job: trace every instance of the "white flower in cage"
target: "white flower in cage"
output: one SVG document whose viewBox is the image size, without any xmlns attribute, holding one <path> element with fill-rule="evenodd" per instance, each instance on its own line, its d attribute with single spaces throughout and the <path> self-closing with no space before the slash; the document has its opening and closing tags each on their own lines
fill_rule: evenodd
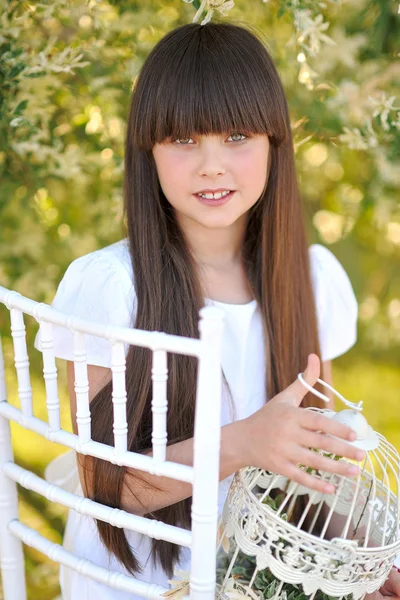
<svg viewBox="0 0 400 600">
<path fill-rule="evenodd" d="M 175 586 L 169 590 L 161 595 L 170 599 L 172 598 L 176 600 L 185 596 L 189 594 L 189 585 L 190 573 L 186 571 L 180 570 L 175 570 L 174 575 L 181 578 L 178 580 L 168 580 L 169 584 Z"/>
<path fill-rule="evenodd" d="M 259 600 L 263 597 L 252 590 L 245 589 L 234 577 L 230 577 L 227 581 L 225 585 L 225 589 L 222 596 L 231 600 L 239 600 L 251 598 L 254 600 Z"/>
</svg>

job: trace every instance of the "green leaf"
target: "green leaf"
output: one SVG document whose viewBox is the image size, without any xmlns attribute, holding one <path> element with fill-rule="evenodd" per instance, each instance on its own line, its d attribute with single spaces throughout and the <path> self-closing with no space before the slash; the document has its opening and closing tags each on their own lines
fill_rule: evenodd
<svg viewBox="0 0 400 600">
<path fill-rule="evenodd" d="M 194 6 L 197 11 L 199 9 L 201 4 L 201 0 L 194 0 L 193 3 Z"/>
<path fill-rule="evenodd" d="M 248 570 L 244 567 L 238 566 L 236 566 L 232 568 L 232 574 L 241 576 L 246 577 L 247 573 Z"/>
<path fill-rule="evenodd" d="M 45 75 L 45 71 L 40 71 L 42 72 L 38 72 L 27 74 L 24 76 L 27 78 L 34 78 L 41 77 Z"/>
<path fill-rule="evenodd" d="M 26 100 L 21 101 L 14 110 L 14 114 L 17 115 L 21 115 L 22 113 L 26 108 L 28 104 L 28 100 L 24 99 Z"/>
<path fill-rule="evenodd" d="M 264 592 L 264 596 L 265 600 L 268 600 L 272 598 L 275 594 L 278 583 L 278 581 L 276 580 L 272 582 Z"/>
<path fill-rule="evenodd" d="M 14 65 L 11 69 L 9 73 L 9 78 L 11 79 L 15 79 L 26 67 L 26 65 L 22 63 L 21 63 Z"/>
</svg>

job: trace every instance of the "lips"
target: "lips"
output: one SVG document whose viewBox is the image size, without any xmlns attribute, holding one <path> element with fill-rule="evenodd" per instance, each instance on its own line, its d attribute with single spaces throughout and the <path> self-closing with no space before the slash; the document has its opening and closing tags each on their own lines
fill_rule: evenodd
<svg viewBox="0 0 400 600">
<path fill-rule="evenodd" d="M 230 200 L 233 196 L 235 192 L 236 191 L 231 191 L 230 193 L 218 199 L 214 199 L 202 198 L 202 197 L 198 195 L 198 193 L 194 194 L 195 198 L 200 202 L 208 206 L 215 206 L 213 207 L 219 206 L 225 204 L 230 201 Z"/>
</svg>

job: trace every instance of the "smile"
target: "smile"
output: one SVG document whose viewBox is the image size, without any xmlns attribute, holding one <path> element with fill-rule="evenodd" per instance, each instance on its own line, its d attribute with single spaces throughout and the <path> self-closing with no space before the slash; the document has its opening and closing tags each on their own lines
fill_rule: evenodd
<svg viewBox="0 0 400 600">
<path fill-rule="evenodd" d="M 234 195 L 235 191 L 223 191 L 225 192 L 220 192 L 213 194 L 212 193 L 202 194 L 197 193 L 193 195 L 203 204 L 210 206 L 220 206 L 229 202 Z"/>
</svg>

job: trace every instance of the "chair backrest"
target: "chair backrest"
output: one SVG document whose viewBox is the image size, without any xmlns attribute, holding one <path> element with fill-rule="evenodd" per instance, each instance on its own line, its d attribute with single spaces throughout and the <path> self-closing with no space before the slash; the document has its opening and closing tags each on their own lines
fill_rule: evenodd
<svg viewBox="0 0 400 600">
<path fill-rule="evenodd" d="M 191 552 L 190 597 L 196 600 L 210 600 L 215 597 L 216 557 L 220 436 L 221 364 L 221 344 L 224 311 L 211 306 L 200 310 L 200 340 L 163 333 L 107 326 L 58 312 L 46 304 L 38 303 L 0 285 L 0 301 L 10 312 L 20 409 L 7 402 L 4 365 L 0 339 L 0 556 L 4 600 L 26 600 L 26 591 L 22 542 L 38 550 L 57 562 L 113 587 L 148 598 L 159 598 L 168 588 L 149 582 L 139 581 L 133 577 L 110 571 L 72 554 L 25 525 L 18 518 L 17 483 L 53 501 L 82 513 L 109 523 L 190 548 Z M 192 484 L 192 529 L 188 530 L 111 508 L 61 489 L 14 463 L 9 421 L 15 421 L 25 428 L 78 452 L 125 466 Z M 188 466 L 166 460 L 167 433 L 166 414 L 168 409 L 167 388 L 167 352 L 197 357 L 198 365 L 194 439 L 194 465 Z M 125 372 L 125 344 L 149 348 L 153 352 L 152 375 L 152 413 L 153 417 L 152 456 L 127 451 L 127 434 Z M 112 397 L 114 421 L 114 447 L 92 441 L 85 341 L 85 334 L 98 336 L 108 340 L 112 346 Z M 67 327 L 73 332 L 74 348 L 77 435 L 61 429 L 57 374 L 53 345 L 52 325 Z M 34 316 L 40 326 L 48 422 L 33 416 L 32 393 L 25 331 L 24 314 Z"/>
</svg>

